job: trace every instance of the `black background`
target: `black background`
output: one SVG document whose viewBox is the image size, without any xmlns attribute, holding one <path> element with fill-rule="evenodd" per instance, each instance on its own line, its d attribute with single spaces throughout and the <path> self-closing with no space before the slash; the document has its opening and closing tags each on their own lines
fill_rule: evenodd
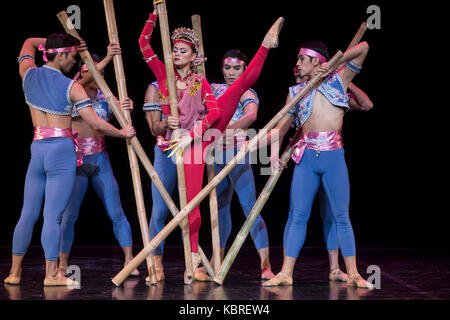
<svg viewBox="0 0 450 320">
<path fill-rule="evenodd" d="M 209 83 L 223 82 L 220 69 L 220 56 L 229 49 L 238 48 L 246 53 L 249 58 L 255 53 L 269 27 L 280 15 L 286 18 L 277 49 L 271 50 L 259 80 L 254 87 L 261 100 L 258 119 L 252 128 L 261 129 L 284 104 L 288 87 L 294 84 L 292 71 L 301 42 L 320 39 L 329 46 L 330 55 L 345 49 L 362 22 L 371 15 L 366 12 L 368 5 L 377 4 L 381 10 L 381 29 L 367 30 L 363 39 L 369 43 L 370 49 L 361 73 L 353 82 L 365 91 L 375 104 L 371 112 L 350 112 L 346 114 L 343 132 L 351 186 L 350 215 L 358 246 L 415 247 L 447 247 L 448 209 L 438 204 L 445 201 L 447 164 L 445 136 L 438 131 L 445 128 L 445 110 L 448 106 L 445 89 L 438 84 L 446 84 L 445 42 L 446 36 L 445 11 L 434 3 L 371 1 L 280 1 L 272 2 L 250 1 L 228 2 L 210 1 L 169 1 L 167 5 L 171 30 L 180 26 L 191 26 L 190 15 L 201 14 Z M 2 25 L 3 99 L 3 116 L 4 134 L 2 156 L 3 185 L 0 230 L 0 246 L 10 246 L 15 224 L 19 218 L 23 199 L 23 185 L 29 159 L 33 128 L 22 90 L 16 62 L 23 41 L 29 37 L 44 37 L 53 32 L 64 32 L 55 14 L 73 4 L 81 7 L 81 27 L 79 33 L 87 43 L 90 52 L 105 56 L 108 40 L 103 1 L 70 1 L 22 2 L 11 3 L 3 13 Z M 137 40 L 148 15 L 153 9 L 151 1 L 133 1 L 115 0 L 115 10 L 127 79 L 128 94 L 134 101 L 133 123 L 140 141 L 152 162 L 155 139 L 151 136 L 141 108 L 146 87 L 155 78 L 142 59 Z M 75 245 L 116 245 L 111 223 L 93 189 L 89 187 L 76 227 Z M 122 204 L 132 228 L 134 243 L 140 246 L 141 240 L 125 143 L 119 139 L 107 138 L 108 151 L 121 192 Z M 262 212 L 268 228 L 271 246 L 282 246 L 282 235 L 288 212 L 290 183 L 294 166 L 290 163 Z M 315 204 L 308 227 L 306 246 L 323 246 L 322 232 L 317 203 Z M 206 247 L 211 243 L 207 200 L 202 205 L 202 227 L 199 242 Z M 233 231 L 229 245 L 245 219 L 236 196 L 232 206 Z M 141 171 L 148 220 L 151 212 L 150 179 L 142 166 Z M 261 164 L 253 165 L 258 195 L 269 176 L 259 176 Z M 113 92 L 117 92 L 112 62 L 107 68 L 105 78 Z M 159 30 L 153 33 L 152 46 L 162 58 Z M 40 244 L 41 217 L 35 226 L 32 244 Z M 168 245 L 180 245 L 180 232 L 174 232 L 167 240 Z M 444 13 L 444 20 L 437 16 L 439 12 Z"/>
</svg>

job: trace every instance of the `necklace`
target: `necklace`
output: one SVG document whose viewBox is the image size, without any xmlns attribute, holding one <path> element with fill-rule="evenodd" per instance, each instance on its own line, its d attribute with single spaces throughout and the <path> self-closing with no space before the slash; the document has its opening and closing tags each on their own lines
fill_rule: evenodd
<svg viewBox="0 0 450 320">
<path fill-rule="evenodd" d="M 181 90 L 183 90 L 187 88 L 187 84 L 186 83 L 187 81 L 193 73 L 195 71 L 191 70 L 186 76 L 182 77 L 181 76 L 178 72 L 175 72 L 177 80 L 176 83 L 177 88 Z"/>
</svg>

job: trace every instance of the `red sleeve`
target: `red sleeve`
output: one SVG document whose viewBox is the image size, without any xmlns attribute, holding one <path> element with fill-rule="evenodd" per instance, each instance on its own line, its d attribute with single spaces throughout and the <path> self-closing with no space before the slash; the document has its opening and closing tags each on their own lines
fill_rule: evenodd
<svg viewBox="0 0 450 320">
<path fill-rule="evenodd" d="M 211 127 L 220 117 L 220 108 L 214 95 L 213 94 L 210 86 L 205 77 L 202 81 L 202 95 L 203 103 L 208 111 L 207 116 L 203 119 L 201 123 L 195 127 L 193 129 L 190 134 L 193 139 L 197 137 L 201 137 L 205 131 Z"/>
<path fill-rule="evenodd" d="M 159 60 L 156 56 L 153 50 L 150 45 L 150 39 L 155 25 L 157 20 L 158 16 L 151 13 L 141 33 L 139 40 L 139 45 L 144 58 L 147 64 L 150 68 L 159 82 L 164 82 L 166 78 L 165 66 L 164 63 Z"/>
</svg>

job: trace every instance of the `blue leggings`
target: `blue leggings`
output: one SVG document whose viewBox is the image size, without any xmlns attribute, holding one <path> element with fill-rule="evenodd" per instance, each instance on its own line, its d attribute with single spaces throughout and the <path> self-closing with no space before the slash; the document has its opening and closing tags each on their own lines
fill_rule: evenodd
<svg viewBox="0 0 450 320">
<path fill-rule="evenodd" d="M 12 252 L 14 255 L 21 256 L 25 254 L 31 241 L 33 229 L 36 222 L 40 215 L 42 204 L 44 201 L 43 215 L 44 221 L 41 236 L 41 241 L 44 251 L 46 259 L 50 261 L 57 261 L 60 242 L 60 225 L 62 214 L 70 198 L 74 184 L 76 172 L 76 154 L 73 141 L 68 138 L 51 138 L 34 141 L 31 145 L 31 158 L 28 168 L 25 181 L 23 206 L 20 218 L 14 230 Z"/>
<path fill-rule="evenodd" d="M 244 160 L 236 166 L 222 182 L 216 187 L 218 204 L 218 210 L 220 242 L 221 248 L 225 248 L 228 239 L 232 229 L 232 224 L 230 211 L 230 207 L 234 189 L 238 196 L 242 208 L 246 217 L 249 215 L 256 201 L 256 196 L 254 178 L 252 168 L 249 162 L 249 155 L 247 154 Z M 250 232 L 251 236 L 256 248 L 259 249 L 268 247 L 268 235 L 265 223 L 261 216 L 258 216 Z M 216 157 L 215 170 L 216 176 L 232 158 L 236 155 L 239 150 L 235 148 L 233 149 L 226 149 L 222 152 L 216 150 Z"/>
<path fill-rule="evenodd" d="M 167 153 L 161 152 L 156 144 L 154 150 L 155 159 L 154 160 L 154 168 L 162 182 L 168 193 L 171 195 L 178 183 L 177 176 L 177 169 L 171 158 L 167 158 Z M 151 188 L 152 192 L 152 204 L 153 202 L 151 218 L 149 225 L 149 234 L 151 239 L 155 237 L 165 226 L 165 222 L 169 214 L 169 210 L 154 183 L 152 182 Z M 163 255 L 165 240 L 163 240 L 157 248 L 153 251 L 153 255 Z"/>
<path fill-rule="evenodd" d="M 355 256 L 356 254 L 353 230 L 350 222 L 348 209 L 350 192 L 348 174 L 344 156 L 344 150 L 340 149 L 331 151 L 322 151 L 318 156 L 315 150 L 306 149 L 300 164 L 296 165 L 291 185 L 290 207 L 288 220 L 284 232 L 284 247 L 286 251 L 286 256 L 297 258 L 305 240 L 307 225 L 315 196 L 321 183 L 328 201 L 327 205 L 332 218 L 333 223 L 328 223 L 329 229 L 324 228 L 324 236 L 326 240 L 329 236 L 333 238 L 331 230 L 334 222 L 338 247 L 341 249 L 343 256 Z"/>
<path fill-rule="evenodd" d="M 127 247 L 132 245 L 131 229 L 128 221 L 124 213 L 121 205 L 119 189 L 113 173 L 107 153 L 106 151 L 92 155 L 83 156 L 83 165 L 77 168 L 75 184 L 70 200 L 62 216 L 61 229 L 61 243 L 59 251 L 63 253 L 69 253 L 71 249 L 74 239 L 74 225 L 78 218 L 81 204 L 85 196 L 88 187 L 89 179 L 95 191 L 104 204 L 107 213 L 113 224 L 113 228 L 114 234 L 121 247 Z"/>
<path fill-rule="evenodd" d="M 318 192 L 319 194 L 320 212 L 320 216 L 323 223 L 323 238 L 325 242 L 327 250 L 338 250 L 339 246 L 337 238 L 337 231 L 336 224 L 333 217 L 331 210 L 331 204 L 324 190 L 323 185 L 321 185 Z"/>
</svg>

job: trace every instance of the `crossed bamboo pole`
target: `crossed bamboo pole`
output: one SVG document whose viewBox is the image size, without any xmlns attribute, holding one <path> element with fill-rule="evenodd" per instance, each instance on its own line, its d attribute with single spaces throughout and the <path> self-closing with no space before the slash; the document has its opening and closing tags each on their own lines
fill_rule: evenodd
<svg viewBox="0 0 450 320">
<path fill-rule="evenodd" d="M 216 275 L 213 280 L 218 284 L 222 285 L 225 278 L 239 251 L 247 237 L 257 218 L 262 210 L 281 175 L 283 171 L 286 167 L 287 163 L 295 150 L 295 144 L 299 139 L 301 137 L 302 127 L 299 127 L 290 142 L 288 146 L 280 158 L 281 162 L 281 170 L 271 175 L 253 207 L 251 212 L 244 223 L 236 237 L 225 258 L 224 259 L 219 271 L 216 272 Z M 348 50 L 357 45 L 361 40 L 367 28 L 366 22 L 363 22 L 351 42 L 347 49 Z M 336 69 L 342 68 L 343 64 L 340 64 Z"/>
<path fill-rule="evenodd" d="M 78 53 L 90 71 L 94 79 L 102 92 L 119 124 L 123 129 L 129 122 L 125 117 L 115 98 L 100 72 L 87 49 Z M 128 140 L 135 152 L 155 186 L 160 193 L 169 210 L 174 217 L 180 212 L 179 211 L 163 184 L 139 141 L 136 136 L 135 136 Z M 81 40 L 81 38 L 64 10 L 56 14 L 65 31 L 69 34 Z M 207 270 L 213 270 L 200 246 L 199 245 L 198 249 L 201 256 L 203 265 L 205 266 Z"/>
<path fill-rule="evenodd" d="M 299 92 L 295 97 L 278 112 L 275 116 L 254 138 L 249 141 L 247 145 L 238 152 L 231 162 L 226 165 L 194 198 L 181 210 L 179 214 L 166 225 L 139 254 L 116 275 L 111 281 L 118 286 L 123 282 L 134 269 L 133 267 L 140 265 L 151 252 L 174 230 L 176 226 L 180 224 L 183 218 L 187 216 L 229 173 L 245 156 L 248 152 L 256 147 L 258 143 L 287 113 L 291 109 L 320 81 L 323 74 L 320 72 L 307 84 Z M 338 51 L 329 62 L 330 71 L 334 71 L 343 55 L 342 51 Z"/>
<path fill-rule="evenodd" d="M 209 275 L 213 277 L 219 270 L 221 264 L 220 245 L 219 223 L 218 218 L 218 210 L 217 193 L 215 187 L 211 192 L 209 197 L 210 217 L 211 230 L 212 240 L 212 244 L 214 264 L 214 274 Z M 198 53 L 200 57 L 205 57 L 204 50 L 201 23 L 201 16 L 197 14 L 190 17 L 191 18 L 193 29 L 196 33 L 199 39 L 199 48 Z M 207 161 L 206 166 L 207 177 L 209 182 L 214 178 L 215 174 L 215 169 L 214 162 Z M 206 72 L 205 63 L 203 62 L 197 67 L 198 73 L 202 74 L 206 76 Z"/>
<path fill-rule="evenodd" d="M 171 113 L 171 116 L 178 117 L 178 106 L 177 93 L 175 83 L 175 74 L 173 66 L 172 52 L 170 36 L 170 31 L 168 21 L 168 15 L 165 1 L 161 0 L 157 0 L 154 4 L 158 12 L 160 23 L 161 36 L 162 42 L 167 79 L 167 85 L 169 93 L 169 97 Z M 181 224 L 183 240 L 185 263 L 186 270 L 184 276 L 185 285 L 193 282 L 193 267 L 191 249 L 188 217 L 186 217 Z M 183 157 L 181 153 L 176 153 L 176 163 L 178 182 L 178 187 L 181 210 L 187 204 L 185 174 Z M 180 138 L 180 129 L 173 130 L 171 139 L 176 139 Z"/>
<path fill-rule="evenodd" d="M 139 165 L 137 157 L 129 140 L 127 138 L 126 143 L 130 165 L 136 203 L 138 218 L 143 242 L 144 246 L 150 242 L 147 218 L 141 181 Z M 116 20 L 113 0 L 104 0 L 104 6 L 108 32 L 109 39 L 111 43 L 116 43 L 120 45 Z M 125 74 L 121 55 L 114 55 L 113 60 L 120 101 L 128 97 Z M 156 280 L 153 263 L 149 255 L 146 259 L 148 272 L 151 284 L 155 284 Z M 125 118 L 129 122 L 131 122 L 131 116 L 129 110 L 123 110 Z"/>
</svg>

